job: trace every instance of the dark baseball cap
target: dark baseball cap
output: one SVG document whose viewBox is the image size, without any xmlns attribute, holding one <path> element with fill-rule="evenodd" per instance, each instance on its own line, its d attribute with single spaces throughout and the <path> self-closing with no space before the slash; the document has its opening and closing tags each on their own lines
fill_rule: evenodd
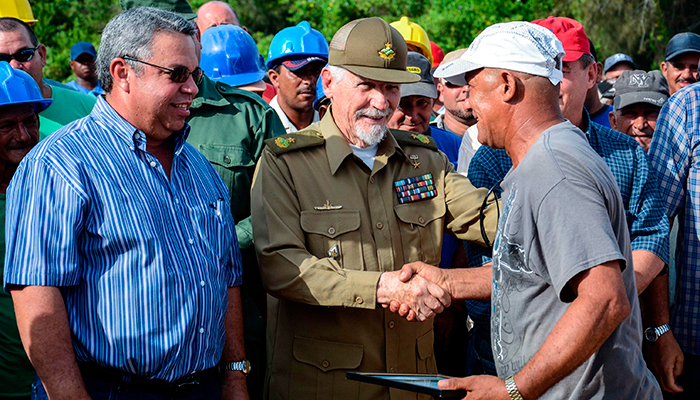
<svg viewBox="0 0 700 400">
<path fill-rule="evenodd" d="M 187 0 L 118 0 L 122 11 L 142 6 L 152 7 L 167 11 L 173 12 L 178 14 L 187 20 L 191 20 L 197 17 Z"/>
<path fill-rule="evenodd" d="M 684 32 L 675 35 L 668 43 L 665 50 L 665 60 L 670 60 L 681 54 L 689 52 L 700 53 L 700 35 L 690 32 Z"/>
<path fill-rule="evenodd" d="M 279 63 L 284 66 L 291 71 L 295 71 L 302 68 L 308 64 L 314 62 L 318 62 L 324 65 L 327 63 L 327 60 L 323 58 L 314 56 L 308 57 L 310 56 L 302 56 L 298 57 L 291 57 Z"/>
<path fill-rule="evenodd" d="M 628 71 L 623 72 L 616 80 L 614 86 L 615 91 L 614 104 L 614 109 L 619 110 L 627 106 L 638 103 L 647 103 L 661 108 L 669 98 L 669 91 L 667 82 L 661 72 L 657 70 L 647 72 L 640 70 Z"/>
<path fill-rule="evenodd" d="M 607 73 L 612 67 L 620 63 L 625 62 L 631 64 L 632 68 L 636 68 L 636 65 L 631 57 L 625 54 L 621 53 L 617 53 L 609 57 L 605 60 L 603 74 Z"/>
<path fill-rule="evenodd" d="M 401 96 L 404 97 L 415 95 L 420 96 L 424 96 L 433 99 L 437 98 L 437 90 L 432 77 L 431 70 L 431 62 L 424 56 L 415 52 L 409 52 L 407 56 L 407 64 L 406 71 L 416 74 L 420 77 L 420 81 L 414 83 L 404 84 L 401 85 Z"/>
<path fill-rule="evenodd" d="M 88 54 L 95 58 L 98 56 L 94 47 L 91 43 L 85 42 L 78 42 L 71 47 L 70 52 L 70 61 L 76 60 L 76 59 L 83 54 Z"/>
<path fill-rule="evenodd" d="M 329 47 L 329 65 L 342 67 L 361 77 L 382 82 L 397 83 L 412 83 L 421 80 L 419 75 L 406 71 L 407 51 L 406 42 L 398 31 L 381 18 L 373 17 L 351 21 L 339 29 L 332 38 Z"/>
</svg>

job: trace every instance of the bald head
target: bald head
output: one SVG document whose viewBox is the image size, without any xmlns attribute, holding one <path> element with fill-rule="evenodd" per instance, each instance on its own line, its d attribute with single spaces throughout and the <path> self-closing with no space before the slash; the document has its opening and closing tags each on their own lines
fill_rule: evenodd
<svg viewBox="0 0 700 400">
<path fill-rule="evenodd" d="M 197 25 L 201 33 L 212 27 L 223 25 L 233 25 L 240 26 L 240 22 L 237 14 L 230 4 L 220 1 L 210 1 L 200 7 L 197 12 Z"/>
</svg>

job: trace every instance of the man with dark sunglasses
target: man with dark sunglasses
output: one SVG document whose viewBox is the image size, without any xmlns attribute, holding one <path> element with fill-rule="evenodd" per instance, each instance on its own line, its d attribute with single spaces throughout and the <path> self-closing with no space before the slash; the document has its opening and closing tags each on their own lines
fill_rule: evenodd
<svg viewBox="0 0 700 400">
<path fill-rule="evenodd" d="M 65 125 L 89 114 L 95 103 L 94 97 L 71 90 L 65 85 L 59 86 L 46 83 L 42 77 L 43 69 L 46 64 L 46 47 L 38 42 L 37 38 L 30 26 L 18 19 L 8 17 L 0 18 L 0 61 L 7 61 L 13 68 L 22 70 L 31 75 L 39 86 L 44 98 L 53 99 L 53 103 L 48 108 L 41 112 L 40 116 L 61 125 Z M 45 129 L 42 129 L 42 140 L 45 136 Z"/>
<path fill-rule="evenodd" d="M 106 399 L 118 391 L 124 399 L 248 399 L 245 376 L 250 364 L 245 359 L 239 288 L 243 272 L 227 188 L 208 160 L 186 141 L 190 130 L 185 121 L 198 90 L 195 81 L 201 78 L 196 27 L 174 13 L 148 7 L 139 7 L 115 16 L 105 27 L 97 60 L 98 74 L 104 90 L 90 115 L 54 133 L 25 158 L 8 190 L 7 225 L 14 227 L 7 239 L 6 289 L 13 295 L 19 330 L 38 375 L 36 399 Z"/>
</svg>

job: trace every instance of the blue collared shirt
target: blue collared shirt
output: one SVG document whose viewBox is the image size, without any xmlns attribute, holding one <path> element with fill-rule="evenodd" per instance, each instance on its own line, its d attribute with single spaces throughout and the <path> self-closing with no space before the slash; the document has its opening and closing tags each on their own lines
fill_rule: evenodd
<svg viewBox="0 0 700 400">
<path fill-rule="evenodd" d="M 656 175 L 650 167 L 647 155 L 635 140 L 628 136 L 596 123 L 592 122 L 584 110 L 585 133 L 593 150 L 602 158 L 611 171 L 619 187 L 625 205 L 632 250 L 644 250 L 654 253 L 667 264 L 669 259 L 669 225 L 665 212 L 664 204 L 659 192 Z M 491 188 L 498 183 L 512 167 L 512 161 L 504 150 L 480 146 L 468 167 L 468 177 L 474 186 Z M 488 302 L 467 301 L 468 313 L 475 322 L 490 324 L 490 311 Z M 466 244 L 469 267 L 480 266 L 490 261 L 490 253 L 475 245 Z M 497 187 L 494 191 L 500 196 L 501 188 Z"/>
<path fill-rule="evenodd" d="M 98 80 L 97 86 L 91 91 L 79 85 L 74 79 L 64 84 L 72 89 L 85 94 L 89 94 L 94 96 L 96 97 L 103 93 L 104 92 Z"/>
<path fill-rule="evenodd" d="M 228 299 L 227 288 L 241 284 L 241 265 L 227 189 L 219 176 L 204 157 L 185 141 L 190 127 L 174 133 L 175 149 L 170 179 L 156 157 L 146 151 L 146 136 L 118 115 L 101 96 L 90 115 L 65 126 L 37 145 L 21 162 L 7 191 L 5 284 L 60 286 L 65 302 L 77 360 L 93 362 L 143 376 L 171 381 L 188 374 L 215 366 L 220 360 L 224 344 L 224 322 Z"/>
<path fill-rule="evenodd" d="M 675 258 L 678 280 L 676 290 L 676 300 L 671 320 L 673 332 L 683 350 L 695 355 L 700 354 L 700 118 L 700 84 L 694 84 L 679 91 L 669 99 L 662 109 L 657 120 L 656 128 L 649 150 L 650 163 L 659 176 L 661 197 L 665 200 L 666 211 L 670 217 L 678 216 L 679 232 Z"/>
</svg>

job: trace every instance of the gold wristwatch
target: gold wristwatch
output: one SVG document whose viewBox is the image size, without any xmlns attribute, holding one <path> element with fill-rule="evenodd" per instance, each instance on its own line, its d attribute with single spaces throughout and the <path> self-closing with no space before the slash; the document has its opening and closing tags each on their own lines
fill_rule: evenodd
<svg viewBox="0 0 700 400">
<path fill-rule="evenodd" d="M 240 371 L 246 376 L 248 375 L 251 369 L 251 363 L 246 359 L 241 360 L 241 361 L 225 363 L 221 364 L 221 371 Z"/>
<path fill-rule="evenodd" d="M 524 400 L 524 399 L 518 389 L 514 380 L 514 376 L 510 376 L 505 379 L 505 385 L 511 400 Z"/>
</svg>

